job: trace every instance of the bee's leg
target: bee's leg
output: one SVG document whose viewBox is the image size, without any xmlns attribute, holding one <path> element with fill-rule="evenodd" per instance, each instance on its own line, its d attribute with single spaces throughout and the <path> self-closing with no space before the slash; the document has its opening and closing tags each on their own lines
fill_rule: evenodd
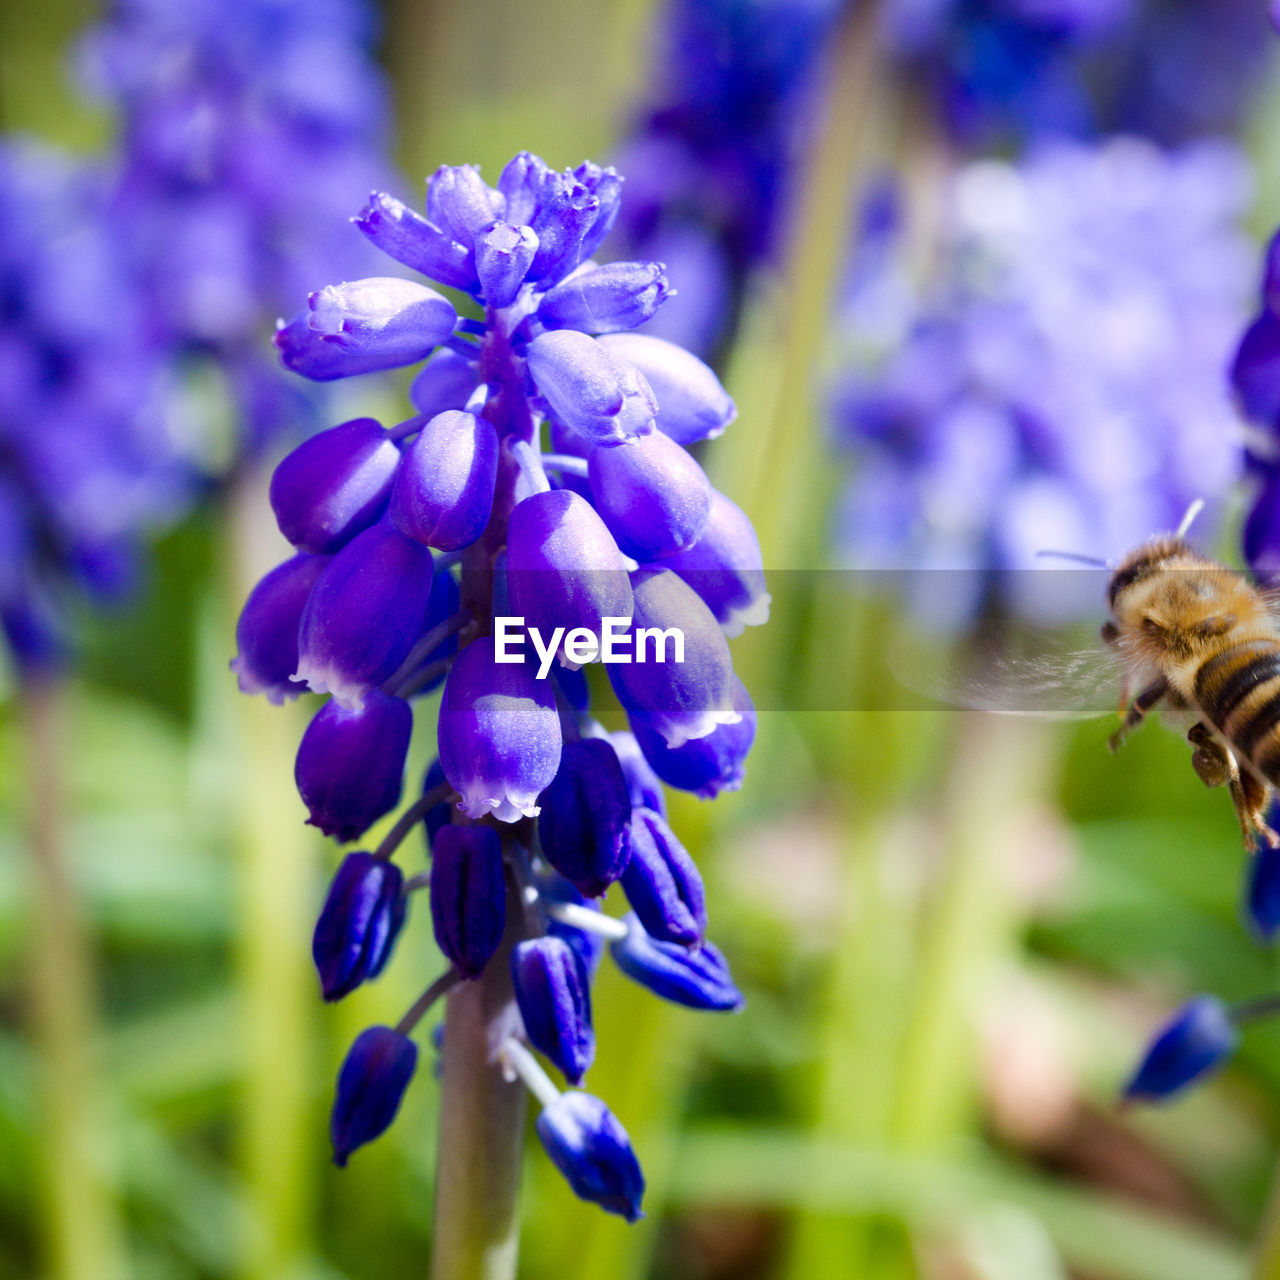
<svg viewBox="0 0 1280 1280">
<path fill-rule="evenodd" d="M 1232 800 L 1235 804 L 1246 848 L 1252 850 L 1256 845 L 1264 842 L 1273 848 L 1280 847 L 1280 836 L 1266 823 L 1265 812 L 1270 795 L 1270 789 L 1247 770 L 1239 771 L 1238 778 L 1231 783 Z"/>
<path fill-rule="evenodd" d="M 1273 847 L 1280 847 L 1280 836 L 1266 823 L 1265 814 L 1271 790 L 1250 771 L 1240 769 L 1232 753 L 1214 737 L 1206 725 L 1202 722 L 1194 725 L 1188 733 L 1187 738 L 1195 747 L 1192 762 L 1197 774 L 1208 788 L 1228 785 L 1246 848 L 1251 849 L 1261 840 Z"/>
<path fill-rule="evenodd" d="M 1132 701 L 1124 712 L 1120 728 L 1108 739 L 1111 752 L 1117 751 L 1128 733 L 1138 726 L 1149 713 L 1168 692 L 1168 683 L 1162 676 L 1140 692 Z"/>
<path fill-rule="evenodd" d="M 1241 775 L 1230 753 L 1212 734 L 1207 725 L 1199 721 L 1187 732 L 1187 739 L 1195 748 L 1192 757 L 1193 768 L 1206 787 L 1212 788 L 1237 784 Z M 1241 812 L 1238 803 L 1236 811 Z"/>
</svg>

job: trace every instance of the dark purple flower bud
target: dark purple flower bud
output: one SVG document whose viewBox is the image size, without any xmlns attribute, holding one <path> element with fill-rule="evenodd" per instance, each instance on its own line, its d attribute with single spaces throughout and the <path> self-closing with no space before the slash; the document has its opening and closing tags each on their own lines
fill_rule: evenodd
<svg viewBox="0 0 1280 1280">
<path fill-rule="evenodd" d="M 498 187 L 506 202 L 504 216 L 508 222 L 518 225 L 530 225 L 537 214 L 547 179 L 552 176 L 551 171 L 542 159 L 528 152 L 520 152 L 508 162 L 499 178 Z"/>
<path fill-rule="evenodd" d="M 524 282 L 538 248 L 538 237 L 531 227 L 500 222 L 482 234 L 476 245 L 476 267 L 485 304 L 498 309 L 509 306 L 515 299 Z"/>
<path fill-rule="evenodd" d="M 596 445 L 616 444 L 651 432 L 657 404 L 642 376 L 631 366 L 614 359 L 595 339 L 575 330 L 559 330 L 540 334 L 528 347 L 528 370 L 555 417 L 585 439 Z"/>
<path fill-rule="evenodd" d="M 708 523 L 701 537 L 691 546 L 664 559 L 663 565 L 681 576 L 709 607 L 729 637 L 737 637 L 748 626 L 761 625 L 768 621 L 771 598 L 766 589 L 761 550 L 750 520 L 730 499 L 713 489 Z"/>
<path fill-rule="evenodd" d="M 559 771 L 540 799 L 539 835 L 544 857 L 562 875 L 587 897 L 598 897 L 623 873 L 630 855 L 629 827 L 631 807 L 625 775 L 612 745 L 604 739 L 585 739 L 564 745 Z"/>
<path fill-rule="evenodd" d="M 447 825 L 439 829 L 432 840 L 432 864 L 429 890 L 434 932 L 439 948 L 465 978 L 477 978 L 499 946 L 505 925 L 506 888 L 501 840 L 494 828 L 477 825 Z"/>
<path fill-rule="evenodd" d="M 624 730 L 607 734 L 607 739 L 613 746 L 621 764 L 628 786 L 629 795 L 633 808 L 646 808 L 652 810 L 665 818 L 667 813 L 665 796 L 661 782 L 645 758 L 633 733 Z"/>
<path fill-rule="evenodd" d="M 312 719 L 301 740 L 295 766 L 295 779 L 300 796 L 310 812 L 308 822 L 343 843 L 357 838 L 399 802 L 408 747 L 412 729 L 412 711 L 407 703 L 372 689 L 359 710 L 347 709 L 335 700 L 324 704 Z"/>
<path fill-rule="evenodd" d="M 476 287 L 476 275 L 470 249 L 389 194 L 374 192 L 364 210 L 353 219 L 361 231 L 380 249 L 399 262 L 440 283 L 467 291 Z"/>
<path fill-rule="evenodd" d="M 607 335 L 600 341 L 614 356 L 638 369 L 648 382 L 659 407 L 654 421 L 657 429 L 682 445 L 719 436 L 737 416 L 736 406 L 711 368 L 694 354 L 662 338 L 647 334 L 616 333 Z"/>
<path fill-rule="evenodd" d="M 280 530 L 291 543 L 301 549 L 324 554 L 336 552 L 357 533 L 374 523 L 384 511 L 401 454 L 395 443 L 375 419 L 356 419 L 310 437 L 279 462 L 272 477 L 269 496 Z"/>
<path fill-rule="evenodd" d="M 711 508 L 711 487 L 701 467 L 682 447 L 658 431 L 615 447 L 596 447 L 589 456 L 589 479 L 595 505 L 623 551 L 642 563 L 652 561 L 694 545 L 706 529 Z"/>
<path fill-rule="evenodd" d="M 742 716 L 733 706 L 734 677 L 727 640 L 709 609 L 680 577 L 663 569 L 642 569 L 632 575 L 635 606 L 633 617 L 633 655 L 631 663 L 611 663 L 607 669 L 614 691 L 634 722 L 642 716 L 646 725 L 659 733 L 670 747 L 679 748 L 691 739 L 706 737 L 720 725 L 737 724 Z"/>
<path fill-rule="evenodd" d="M 270 702 L 279 704 L 306 691 L 306 683 L 292 679 L 298 668 L 298 645 L 299 623 L 310 592 L 328 561 L 325 557 L 299 554 L 272 570 L 251 590 L 236 627 L 237 655 L 229 665 L 237 675 L 240 692 L 250 694 L 264 693 Z"/>
<path fill-rule="evenodd" d="M 1263 840 L 1257 846 L 1252 854 L 1246 876 L 1246 889 L 1244 909 L 1247 924 L 1258 941 L 1265 945 L 1272 944 L 1280 932 L 1280 850 Z"/>
<path fill-rule="evenodd" d="M 736 724 L 721 724 L 710 734 L 687 742 L 673 749 L 647 716 L 633 714 L 631 722 L 635 737 L 646 759 L 658 777 L 671 786 L 694 793 L 704 799 L 713 799 L 722 791 L 740 790 L 744 775 L 744 763 L 754 741 L 757 720 L 755 710 L 745 686 L 735 675 L 733 682 L 732 707 L 742 717 Z"/>
<path fill-rule="evenodd" d="M 492 191 L 483 180 L 476 165 L 454 166 L 440 166 L 428 181 L 426 209 L 429 221 L 449 232 L 457 242 L 474 247 L 477 236 L 492 224 L 504 212 L 505 200 L 499 192 Z"/>
<path fill-rule="evenodd" d="M 551 642 L 560 627 L 562 640 L 556 646 L 562 660 L 575 668 L 590 660 L 600 644 L 603 618 L 630 620 L 632 612 L 632 590 L 625 560 L 605 524 L 586 500 L 568 490 L 551 490 L 529 496 L 517 504 L 511 514 L 507 542 L 507 574 L 510 608 Z"/>
<path fill-rule="evenodd" d="M 652 938 L 688 946 L 702 942 L 707 923 L 703 881 L 692 859 L 662 816 L 648 809 L 634 809 L 630 826 L 631 856 L 621 878 L 622 887 L 632 908 Z"/>
<path fill-rule="evenodd" d="M 546 936 L 521 942 L 513 949 L 511 960 L 512 978 L 516 1000 L 530 1043 L 552 1061 L 571 1084 L 578 1084 L 594 1059 L 595 1038 L 591 1020 L 590 990 L 579 961 L 570 945 L 559 937 Z"/>
<path fill-rule="evenodd" d="M 405 452 L 391 492 L 390 518 L 404 534 L 443 551 L 459 550 L 471 544 L 483 533 L 491 514 L 497 470 L 499 444 L 496 429 L 487 419 L 467 412 L 450 410 L 431 418 Z"/>
<path fill-rule="evenodd" d="M 296 676 L 317 693 L 331 692 L 343 705 L 358 707 L 369 691 L 395 673 L 420 635 L 433 579 L 431 552 L 384 521 L 359 534 L 331 559 L 317 581 L 303 611 L 299 632 L 299 663 Z"/>
<path fill-rule="evenodd" d="M 548 1155 L 578 1197 L 634 1222 L 642 1218 L 641 1204 L 645 1188 L 644 1178 L 625 1130 L 600 1098 L 578 1091 L 566 1091 L 542 1111 L 536 1122 L 537 1133 Z"/>
<path fill-rule="evenodd" d="M 459 808 L 473 820 L 491 814 L 503 823 L 538 814 L 538 797 L 555 777 L 561 758 L 561 728 L 549 682 L 537 680 L 528 662 L 497 662 L 492 636 L 474 640 L 460 653 L 447 677 L 438 719 L 439 758 L 447 780 L 460 796 Z"/>
<path fill-rule="evenodd" d="M 453 804 L 447 799 L 429 809 L 423 818 L 428 848 L 440 830 L 451 823 Z M 447 783 L 439 759 L 432 761 L 424 776 L 422 790 L 424 796 Z"/>
<path fill-rule="evenodd" d="M 579 255 L 581 261 L 591 257 L 603 242 L 615 223 L 621 206 L 623 177 L 611 166 L 602 167 L 589 161 L 585 161 L 574 170 L 574 177 L 591 192 L 598 202 L 596 218 L 584 236 Z"/>
<path fill-rule="evenodd" d="M 475 364 L 461 355 L 447 348 L 441 348 L 432 354 L 415 376 L 409 388 L 409 399 L 425 420 L 447 410 L 460 410 L 466 407 L 478 383 L 479 375 Z"/>
<path fill-rule="evenodd" d="M 1280 421 L 1280 315 L 1265 310 L 1246 330 L 1234 357 L 1230 375 L 1243 415 L 1251 421 L 1269 426 Z"/>
<path fill-rule="evenodd" d="M 548 329 L 570 328 L 593 334 L 609 334 L 634 328 L 652 317 L 671 292 L 663 264 L 651 262 L 617 262 L 576 272 L 545 295 L 538 307 L 537 318 Z"/>
<path fill-rule="evenodd" d="M 596 221 L 601 203 L 586 187 L 562 176 L 554 185 L 545 184 L 543 198 L 531 225 L 538 238 L 538 247 L 528 273 L 528 279 L 549 284 L 562 279 L 583 261 L 585 238 Z"/>
<path fill-rule="evenodd" d="M 356 1148 L 381 1136 L 394 1120 L 417 1064 L 417 1047 L 411 1039 L 389 1027 L 373 1026 L 359 1035 L 346 1056 L 339 1073 L 330 1129 L 335 1164 L 343 1168 Z"/>
<path fill-rule="evenodd" d="M 1221 1067 L 1234 1051 L 1239 1039 L 1239 1031 L 1227 1006 L 1213 995 L 1200 995 L 1185 1003 L 1159 1031 L 1123 1092 L 1124 1100 L 1154 1102 L 1167 1100 L 1189 1085 Z"/>
<path fill-rule="evenodd" d="M 708 942 L 695 949 L 654 939 L 648 935 L 638 917 L 633 914 L 625 918 L 629 928 L 626 937 L 611 944 L 611 953 L 618 967 L 628 976 L 664 999 L 696 1009 L 714 1011 L 738 1011 L 746 1002 L 732 979 L 727 963 L 718 948 Z"/>
<path fill-rule="evenodd" d="M 377 976 L 385 965 L 406 916 L 402 873 L 395 864 L 362 851 L 347 855 L 334 878 L 313 934 L 312 952 L 326 1002 L 338 1000 L 369 979 Z"/>
</svg>

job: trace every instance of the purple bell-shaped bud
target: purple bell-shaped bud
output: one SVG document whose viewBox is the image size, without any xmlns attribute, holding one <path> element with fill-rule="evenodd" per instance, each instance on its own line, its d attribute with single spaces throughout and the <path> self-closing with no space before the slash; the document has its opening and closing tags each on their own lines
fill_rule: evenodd
<svg viewBox="0 0 1280 1280">
<path fill-rule="evenodd" d="M 518 1008 L 530 1043 L 552 1061 L 571 1084 L 579 1083 L 595 1056 L 595 1038 L 591 1020 L 590 991 L 581 965 L 572 948 L 561 938 L 552 935 L 521 942 L 513 949 L 511 961 L 512 980 Z"/>
<path fill-rule="evenodd" d="M 706 603 L 730 638 L 740 635 L 747 626 L 761 625 L 768 620 L 771 599 L 766 589 L 761 550 L 750 520 L 730 499 L 713 489 L 708 524 L 696 543 L 665 558 L 662 564 L 682 577 Z"/>
<path fill-rule="evenodd" d="M 1271 846 L 1266 840 L 1261 840 L 1251 856 L 1247 872 L 1244 911 L 1247 924 L 1257 940 L 1265 945 L 1271 944 L 1280 932 L 1280 850 Z"/>
<path fill-rule="evenodd" d="M 586 500 L 567 490 L 551 490 L 529 496 L 517 504 L 511 514 L 507 542 L 507 577 L 510 607 L 525 620 L 525 625 L 550 638 L 559 632 L 563 639 L 558 647 L 562 661 L 576 667 L 583 662 L 565 649 L 571 635 L 583 654 L 599 651 L 604 618 L 614 619 L 619 631 L 630 622 L 633 607 L 632 590 L 625 560 L 604 523 Z"/>
<path fill-rule="evenodd" d="M 347 855 L 336 873 L 313 933 L 312 952 L 326 1002 L 338 1000 L 366 981 L 376 977 L 385 965 L 405 919 L 406 909 L 402 873 L 394 863 L 362 851 Z"/>
<path fill-rule="evenodd" d="M 753 744 L 756 730 L 756 712 L 743 682 L 734 676 L 731 706 L 741 717 L 736 723 L 720 725 L 707 735 L 671 748 L 658 727 L 646 715 L 632 715 L 631 722 L 635 737 L 647 762 L 661 780 L 678 789 L 692 792 L 704 799 L 713 799 L 723 791 L 736 791 L 741 787 L 745 771 L 745 760 Z"/>
<path fill-rule="evenodd" d="M 587 441 L 597 445 L 617 445 L 629 438 L 651 433 L 656 403 L 644 379 L 634 368 L 612 357 L 594 337 L 569 329 L 546 332 L 535 338 L 528 348 L 528 370 L 538 390 L 546 400 L 554 417 Z"/>
<path fill-rule="evenodd" d="M 702 942 L 707 923 L 703 881 L 692 859 L 662 816 L 650 810 L 641 808 L 634 810 L 630 825 L 630 858 L 621 877 L 622 887 L 632 908 L 650 935 L 657 940 L 689 946 Z"/>
<path fill-rule="evenodd" d="M 368 279 L 326 287 L 308 297 L 309 313 L 276 332 L 276 344 L 288 369 L 315 380 L 327 380 L 416 363 L 451 336 L 458 317 L 449 301 L 434 290 L 415 282 L 388 277 Z"/>
<path fill-rule="evenodd" d="M 446 411 L 429 420 L 406 450 L 391 492 L 390 519 L 405 535 L 443 551 L 461 550 L 475 541 L 484 532 L 492 508 L 497 471 L 499 442 L 496 430 L 489 420 L 464 411 Z"/>
<path fill-rule="evenodd" d="M 554 779 L 561 757 L 561 728 L 550 683 L 537 680 L 527 661 L 497 662 L 492 636 L 476 639 L 459 654 L 446 680 L 438 721 L 439 758 L 446 778 L 460 796 L 459 809 L 475 820 L 490 813 L 503 823 L 538 814 L 537 798 Z"/>
<path fill-rule="evenodd" d="M 496 308 L 508 307 L 515 300 L 531 266 L 538 247 L 538 237 L 531 227 L 499 223 L 486 231 L 478 240 L 476 246 L 476 265 L 486 306 Z"/>
<path fill-rule="evenodd" d="M 683 580 L 667 570 L 649 568 L 632 574 L 635 607 L 633 617 L 634 656 L 630 663 L 613 663 L 607 667 L 611 684 L 634 725 L 639 721 L 660 734 L 668 746 L 675 748 L 712 733 L 718 726 L 739 723 L 742 714 L 733 707 L 734 678 L 728 644 L 712 613 Z"/>
<path fill-rule="evenodd" d="M 655 424 L 660 431 L 683 446 L 719 436 L 737 416 L 736 406 L 711 368 L 694 354 L 662 338 L 647 334 L 617 333 L 603 337 L 602 343 L 611 353 L 639 370 L 648 383 L 658 403 Z"/>
<path fill-rule="evenodd" d="M 477 978 L 500 945 L 506 917 L 506 888 L 501 839 L 493 828 L 479 825 L 447 825 L 438 830 L 432 841 L 432 864 L 430 876 L 430 901 L 435 938 L 441 950 L 464 978 Z"/>
<path fill-rule="evenodd" d="M 548 329 L 574 329 L 591 334 L 603 334 L 632 329 L 650 319 L 671 292 L 663 264 L 651 262 L 617 262 L 598 267 L 587 267 L 575 273 L 544 295 L 537 312 L 538 320 Z"/>
<path fill-rule="evenodd" d="M 373 689 L 359 709 L 350 709 L 335 701 L 328 702 L 316 713 L 303 735 L 296 758 L 295 779 L 300 795 L 309 812 L 308 822 L 342 843 L 354 840 L 399 802 L 407 753 L 412 730 L 412 712 L 407 702 Z"/>
<path fill-rule="evenodd" d="M 302 550 L 323 554 L 336 552 L 359 532 L 373 524 L 384 511 L 401 455 L 395 443 L 375 419 L 357 419 L 317 434 L 304 441 L 279 463 L 271 479 L 269 496 L 280 530 L 291 543 Z"/>
<path fill-rule="evenodd" d="M 1235 1050 L 1239 1040 L 1239 1030 L 1228 1007 L 1215 996 L 1200 995 L 1185 1003 L 1159 1031 L 1123 1092 L 1127 1101 L 1163 1102 L 1221 1067 Z"/>
<path fill-rule="evenodd" d="M 238 621 L 236 631 L 237 655 L 229 665 L 237 676 L 240 691 L 249 694 L 264 693 L 270 702 L 279 704 L 306 691 L 306 684 L 293 678 L 298 668 L 298 639 L 300 619 L 311 591 L 328 561 L 325 557 L 300 553 L 268 572 L 250 593 Z"/>
<path fill-rule="evenodd" d="M 598 737 L 565 744 L 559 771 L 540 799 L 539 835 L 543 853 L 550 864 L 587 897 L 598 897 L 622 874 L 630 855 L 629 827 L 632 809 L 626 780 L 615 750 L 607 740 Z"/>
<path fill-rule="evenodd" d="M 620 447 L 593 449 L 589 459 L 589 481 L 595 505 L 624 553 L 643 563 L 656 560 L 693 546 L 706 530 L 711 508 L 711 487 L 699 464 L 678 444 L 658 431 Z"/>
<path fill-rule="evenodd" d="M 394 1120 L 417 1064 L 417 1047 L 411 1039 L 389 1027 L 373 1026 L 359 1035 L 346 1056 L 339 1073 L 330 1127 L 335 1163 L 342 1168 L 357 1148 L 381 1136 Z"/>
<path fill-rule="evenodd" d="M 616 964 L 625 974 L 663 999 L 695 1009 L 732 1012 L 741 1009 L 745 1002 L 734 982 L 722 953 L 709 941 L 694 949 L 650 937 L 635 914 L 625 918 L 629 928 L 625 937 L 611 944 L 610 950 Z"/>
<path fill-rule="evenodd" d="M 346 705 L 357 707 L 370 691 L 397 671 L 421 633 L 432 583 L 431 552 L 384 521 L 357 535 L 328 563 L 312 590 L 300 621 L 298 678 L 316 692 L 329 692 Z"/>
<path fill-rule="evenodd" d="M 491 190 L 483 180 L 477 165 L 440 166 L 428 181 L 426 208 L 428 218 L 432 223 L 445 229 L 457 242 L 473 247 L 479 234 L 504 213 L 505 199 L 499 192 Z"/>
<path fill-rule="evenodd" d="M 373 192 L 366 207 L 353 220 L 358 228 L 381 250 L 397 261 L 438 282 L 466 291 L 474 290 L 477 282 L 471 250 L 402 202 L 386 193 Z"/>
<path fill-rule="evenodd" d="M 565 1091 L 542 1111 L 536 1122 L 537 1133 L 550 1158 L 580 1199 L 597 1204 L 633 1223 L 644 1216 L 640 1208 L 646 1184 L 627 1133 L 601 1099 L 579 1091 Z"/>
</svg>

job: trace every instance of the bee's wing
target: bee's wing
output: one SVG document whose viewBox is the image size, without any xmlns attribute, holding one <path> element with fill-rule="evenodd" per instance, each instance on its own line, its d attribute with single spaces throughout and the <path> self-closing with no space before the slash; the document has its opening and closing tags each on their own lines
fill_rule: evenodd
<svg viewBox="0 0 1280 1280">
<path fill-rule="evenodd" d="M 935 639 L 907 638 L 892 649 L 891 668 L 901 683 L 932 701 L 994 713 L 1063 720 L 1092 718 L 1117 711 L 1123 679 L 1123 664 L 1119 655 L 1099 642 L 1089 647 L 1078 632 L 1041 630 L 1006 620 L 986 625 L 962 645 L 942 646 Z"/>
</svg>

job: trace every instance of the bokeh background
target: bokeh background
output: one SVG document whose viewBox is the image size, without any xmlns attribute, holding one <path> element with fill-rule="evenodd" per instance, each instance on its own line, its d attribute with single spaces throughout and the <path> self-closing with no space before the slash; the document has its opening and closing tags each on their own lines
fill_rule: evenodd
<svg viewBox="0 0 1280 1280">
<path fill-rule="evenodd" d="M 1220 203 L 1244 248 L 1215 262 L 1227 335 L 1248 320 L 1263 237 L 1280 218 L 1280 98 L 1264 5 L 1211 0 L 1142 5 L 1144 27 L 1109 30 L 1107 4 L 917 5 L 925 54 L 885 35 L 886 10 L 910 27 L 913 6 L 865 1 L 848 13 L 835 4 L 776 177 L 782 213 L 721 334 L 708 344 L 741 415 L 701 461 L 755 521 L 775 584 L 773 622 L 735 643 L 735 662 L 763 711 L 745 788 L 710 805 L 678 797 L 674 823 L 707 875 L 714 934 L 749 1002 L 740 1016 L 696 1015 L 661 1003 L 606 968 L 595 997 L 601 1052 L 589 1082 L 626 1124 L 648 1174 L 647 1220 L 632 1228 L 573 1198 L 535 1145 L 526 1162 L 521 1276 L 562 1280 L 826 1280 L 1229 1280 L 1280 1275 L 1280 1207 L 1269 1204 L 1280 1135 L 1280 1027 L 1252 1026 L 1227 1072 L 1171 1108 L 1120 1112 L 1115 1098 L 1154 1027 L 1187 994 L 1206 989 L 1235 1000 L 1274 991 L 1278 965 L 1240 923 L 1241 850 L 1227 797 L 1200 787 L 1176 736 L 1147 728 L 1112 759 L 1106 720 L 1065 725 L 936 708 L 901 709 L 886 695 L 894 628 L 945 588 L 797 570 L 921 566 L 912 539 L 865 541 L 900 518 L 857 478 L 893 456 L 880 497 L 909 487 L 894 435 L 852 427 L 847 405 L 906 344 L 915 296 L 946 275 L 947 173 L 977 157 L 1017 161 L 1048 131 L 1086 138 L 1134 132 L 1163 148 L 1228 137 L 1240 161 L 1159 196 L 1163 208 Z M 306 707 L 271 708 L 238 696 L 226 666 L 245 585 L 285 552 L 261 501 L 271 449 L 154 534 L 140 589 L 124 605 L 76 616 L 77 661 L 55 691 L 20 706 L 12 670 L 0 692 L 0 1276 L 164 1280 L 390 1280 L 427 1271 L 437 1095 L 422 1071 L 393 1130 L 339 1172 L 328 1164 L 326 1121 L 337 1062 L 361 1027 L 395 1017 L 440 965 L 426 928 L 408 928 L 386 977 L 334 1008 L 321 1005 L 309 960 L 310 930 L 336 856 L 303 823 L 290 772 Z M 412 194 L 439 163 L 479 162 L 490 177 L 520 148 L 560 166 L 621 156 L 661 81 L 659 6 L 649 1 L 388 0 L 374 12 L 376 54 L 390 79 L 391 190 Z M 73 0 L 0 10 L 0 126 L 88 155 L 110 155 L 118 122 L 79 85 L 72 53 L 97 11 Z M 1191 396 L 1196 415 L 1186 466 L 1222 478 L 1206 539 L 1234 563 L 1249 495 L 1228 387 L 1229 336 Z M 1084 27 L 1099 95 L 1092 117 L 1040 45 L 1000 44 L 991 12 L 1059 32 Z M 924 560 L 947 576 L 1029 565 L 941 519 Z M 1074 418 L 1066 426 L 1122 445 L 1107 463 L 1182 503 L 1184 490 L 1137 464 L 1166 445 L 1163 419 L 1121 436 Z M 905 230 L 909 284 L 866 294 L 883 226 Z M 999 514 L 1020 495 L 996 484 L 981 434 L 962 491 Z M 1116 539 L 1137 502 L 1138 482 L 1110 489 L 1101 508 Z M 1098 526 L 1033 523 L 1022 551 Z M 900 214 L 876 220 L 884 171 L 896 170 Z M 362 392 L 361 413 L 394 404 L 395 380 Z M 1169 238 L 1169 274 L 1209 248 Z M 1046 236 L 1041 265 L 1085 273 Z M 1080 288 L 1108 316 L 1107 292 L 1090 276 Z M 1111 338 L 1071 357 L 1104 362 Z M 215 420 L 217 391 L 190 391 Z M 54 870 L 30 850 L 65 849 Z M 1124 544 L 1074 548 L 1114 556 Z"/>
</svg>

